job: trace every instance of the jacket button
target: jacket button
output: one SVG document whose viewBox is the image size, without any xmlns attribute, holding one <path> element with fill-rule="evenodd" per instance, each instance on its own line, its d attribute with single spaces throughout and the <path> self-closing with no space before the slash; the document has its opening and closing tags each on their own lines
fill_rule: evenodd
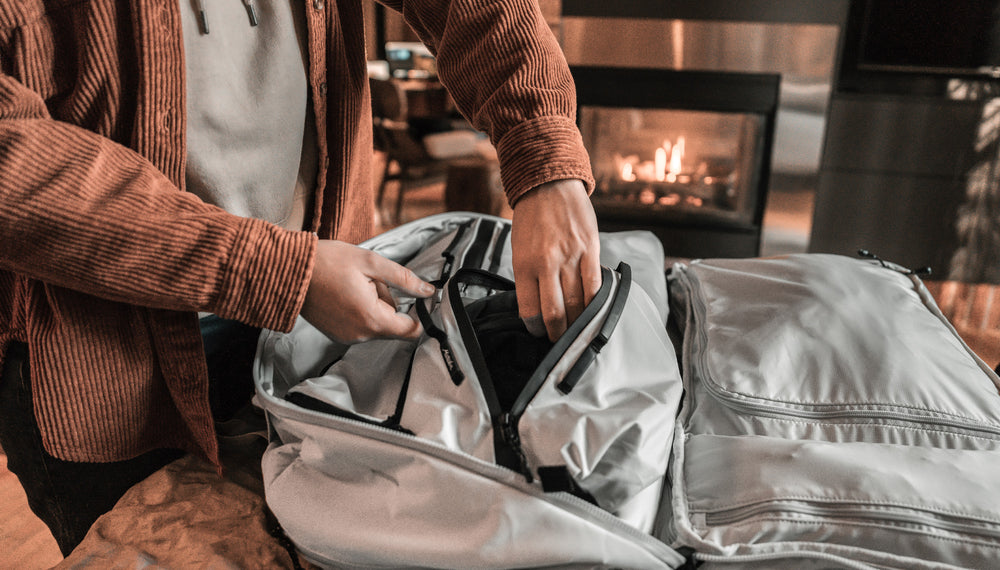
<svg viewBox="0 0 1000 570">
<path fill-rule="evenodd" d="M 314 8 L 317 10 L 323 10 L 325 5 L 324 0 L 314 0 Z"/>
<path fill-rule="evenodd" d="M 327 84 L 326 82 L 322 82 L 319 86 L 319 92 L 321 96 L 326 96 L 327 92 Z"/>
</svg>

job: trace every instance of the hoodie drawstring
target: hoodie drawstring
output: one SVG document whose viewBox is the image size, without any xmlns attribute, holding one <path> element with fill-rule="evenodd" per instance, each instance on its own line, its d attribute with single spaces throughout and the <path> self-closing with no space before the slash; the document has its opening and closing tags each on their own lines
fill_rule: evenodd
<svg viewBox="0 0 1000 570">
<path fill-rule="evenodd" d="M 207 16 L 203 5 L 202 0 L 196 0 L 196 7 L 198 11 L 198 20 L 200 28 L 202 33 L 207 35 L 209 33 L 209 29 L 207 20 Z"/>
<path fill-rule="evenodd" d="M 201 33 L 206 35 L 209 34 L 209 28 L 207 18 L 207 14 L 202 0 L 195 0 L 196 7 L 198 12 L 198 20 Z M 256 9 L 254 4 L 254 0 L 241 0 L 247 12 L 249 20 L 251 26 L 258 26 L 258 18 Z"/>
<path fill-rule="evenodd" d="M 254 4 L 254 0 L 242 0 L 245 7 L 247 11 L 251 27 L 252 26 L 257 26 L 258 22 L 256 10 Z"/>
</svg>

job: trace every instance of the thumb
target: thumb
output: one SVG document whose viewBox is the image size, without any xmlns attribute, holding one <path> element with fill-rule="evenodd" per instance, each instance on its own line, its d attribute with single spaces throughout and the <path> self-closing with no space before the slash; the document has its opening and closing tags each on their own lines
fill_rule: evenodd
<svg viewBox="0 0 1000 570">
<path fill-rule="evenodd" d="M 395 312 L 394 307 L 384 303 L 377 303 L 377 307 L 374 309 L 378 315 L 379 328 L 378 335 L 387 338 L 416 339 L 422 334 L 423 329 L 419 321 L 412 318 L 405 314 Z"/>
</svg>

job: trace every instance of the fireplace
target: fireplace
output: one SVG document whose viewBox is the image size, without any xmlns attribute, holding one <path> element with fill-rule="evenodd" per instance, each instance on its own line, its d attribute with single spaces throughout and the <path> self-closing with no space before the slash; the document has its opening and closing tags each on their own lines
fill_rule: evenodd
<svg viewBox="0 0 1000 570">
<path fill-rule="evenodd" d="M 659 236 L 669 257 L 749 257 L 758 255 L 768 180 L 780 81 L 780 75 L 626 68 L 572 67 L 578 95 L 578 121 L 590 155 L 597 185 L 592 198 L 601 231 L 647 229 Z"/>
</svg>

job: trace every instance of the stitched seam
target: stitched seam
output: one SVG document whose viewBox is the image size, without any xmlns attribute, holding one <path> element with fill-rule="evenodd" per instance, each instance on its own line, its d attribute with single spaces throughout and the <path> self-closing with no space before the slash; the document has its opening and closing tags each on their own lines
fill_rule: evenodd
<svg viewBox="0 0 1000 570">
<path fill-rule="evenodd" d="M 973 544 L 1000 550 L 1000 544 L 976 539 L 963 540 L 949 537 L 943 537 L 937 534 L 924 531 L 898 523 L 888 522 L 884 524 L 856 521 L 845 522 L 837 521 L 836 526 L 855 527 L 896 528 L 908 530 L 913 533 L 943 541 L 963 545 Z M 757 524 L 762 519 L 782 522 L 805 526 L 815 526 L 823 521 L 809 521 L 779 516 L 768 516 L 754 517 L 754 519 L 726 525 L 730 528 Z M 786 543 L 796 543 L 802 541 L 782 541 L 766 543 L 770 546 Z M 870 550 L 862 547 L 861 550 Z"/>
<path fill-rule="evenodd" d="M 757 504 L 793 500 L 798 500 L 824 504 L 843 503 L 854 505 L 888 507 L 904 507 L 922 511 L 967 518 L 973 518 L 980 521 L 1000 524 L 1000 518 L 994 518 L 978 516 L 974 517 L 968 513 L 923 505 L 897 501 L 881 501 L 873 500 L 863 501 L 853 498 L 829 497 L 819 497 L 807 495 L 780 495 L 780 496 L 762 499 L 750 499 L 736 503 L 730 503 L 722 506 L 714 507 L 710 510 L 704 509 L 693 510 L 690 512 L 706 513 L 743 507 Z"/>
</svg>

